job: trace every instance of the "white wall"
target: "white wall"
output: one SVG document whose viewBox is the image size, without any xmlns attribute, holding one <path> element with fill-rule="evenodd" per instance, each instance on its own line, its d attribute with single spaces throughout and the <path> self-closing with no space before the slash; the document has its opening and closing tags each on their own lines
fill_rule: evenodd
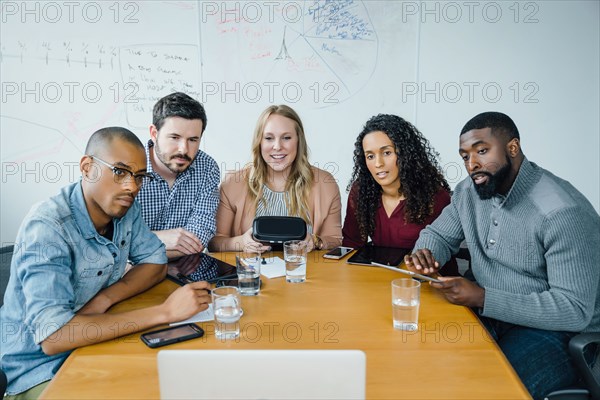
<svg viewBox="0 0 600 400">
<path fill-rule="evenodd" d="M 6 245 L 14 241 L 20 222 L 33 204 L 57 193 L 60 187 L 80 179 L 78 164 L 90 135 L 100 127 L 124 125 L 145 138 L 153 102 L 164 93 L 163 85 L 176 90 L 200 91 L 200 68 L 198 18 L 194 3 L 191 8 L 180 2 L 22 2 L 2 1 L 0 5 L 0 72 L 2 93 L 0 114 L 1 166 L 1 244 Z M 179 26 L 192 27 L 190 31 Z M 169 14 L 173 19 L 164 19 Z"/>
<path fill-rule="evenodd" d="M 1 3 L 0 76 L 2 83 L 0 130 L 2 164 L 1 199 L 1 244 L 13 242 L 21 220 L 32 204 L 56 193 L 61 186 L 78 178 L 77 164 L 90 133 L 103 126 L 124 125 L 146 140 L 153 101 L 173 90 L 186 90 L 205 103 L 210 122 L 201 146 L 218 161 L 223 171 L 237 168 L 249 160 L 249 148 L 255 120 L 267 104 L 287 102 L 303 117 L 313 163 L 334 173 L 344 194 L 351 170 L 353 143 L 364 122 L 377 112 L 396 113 L 410 120 L 428 137 L 440 153 L 452 186 L 466 176 L 457 153 L 459 131 L 466 121 L 481 111 L 500 110 L 512 116 L 521 132 L 523 150 L 530 159 L 573 183 L 600 210 L 599 119 L 599 3 L 595 1 L 511 2 L 402 2 L 384 1 L 319 3 L 309 2 L 204 2 L 83 2 L 70 11 L 61 3 L 30 2 L 26 11 L 20 1 Z M 290 59 L 277 60 L 284 34 Z M 103 91 L 99 97 L 92 91 L 98 87 Z M 342 40 L 346 33 L 357 40 Z M 57 98 L 56 87 L 63 91 Z"/>
<path fill-rule="evenodd" d="M 431 89 L 439 81 L 442 88 L 446 85 L 447 93 L 436 102 L 431 94 L 417 101 L 417 126 L 432 139 L 445 162 L 461 163 L 458 154 L 458 134 L 466 121 L 479 112 L 490 110 L 502 111 L 512 117 L 520 131 L 522 147 L 527 157 L 557 175 L 568 180 L 587 197 L 596 209 L 600 209 L 599 184 L 600 180 L 599 69 L 599 3 L 595 1 L 570 2 L 545 1 L 518 3 L 518 22 L 515 22 L 515 2 L 499 2 L 503 16 L 498 23 L 487 22 L 482 15 L 483 5 L 475 9 L 473 24 L 464 16 L 458 23 L 449 23 L 442 18 L 438 24 L 429 16 L 421 25 L 419 71 L 419 79 Z M 456 102 L 453 81 L 463 89 L 462 97 Z M 473 102 L 469 99 L 468 86 L 464 82 L 473 82 L 474 91 Z M 459 177 L 453 173 L 447 178 L 456 181 L 467 176 L 463 168 Z M 494 7 L 489 7 L 487 18 L 494 19 Z M 454 17 L 447 8 L 448 21 Z M 496 95 L 496 87 L 501 89 L 501 95 Z M 486 84 L 489 92 L 483 90 Z"/>
</svg>

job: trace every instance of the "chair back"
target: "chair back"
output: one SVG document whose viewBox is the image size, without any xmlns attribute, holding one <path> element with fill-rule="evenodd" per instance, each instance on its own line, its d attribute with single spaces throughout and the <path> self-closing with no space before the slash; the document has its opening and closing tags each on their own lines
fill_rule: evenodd
<svg viewBox="0 0 600 400">
<path fill-rule="evenodd" d="M 0 398 L 4 397 L 5 392 L 7 387 L 7 378 L 4 372 L 0 368 Z"/>
<path fill-rule="evenodd" d="M 0 248 L 0 308 L 3 304 L 3 301 L 5 292 L 8 282 L 10 274 L 10 269 L 12 257 L 14 246 L 9 246 Z"/>
<path fill-rule="evenodd" d="M 582 333 L 572 338 L 569 344 L 569 351 L 577 369 L 580 373 L 593 399 L 600 399 L 600 360 L 598 356 L 600 355 L 600 333 Z"/>
</svg>

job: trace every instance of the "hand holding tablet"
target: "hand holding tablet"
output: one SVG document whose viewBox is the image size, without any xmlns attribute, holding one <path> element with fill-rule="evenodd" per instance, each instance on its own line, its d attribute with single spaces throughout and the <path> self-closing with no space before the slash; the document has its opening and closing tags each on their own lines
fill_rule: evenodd
<svg viewBox="0 0 600 400">
<path fill-rule="evenodd" d="M 438 279 L 425 275 L 420 274 L 410 271 L 398 268 L 399 267 L 394 267 L 374 262 L 370 263 L 375 266 L 381 267 L 402 273 L 410 276 L 417 279 L 429 281 L 431 282 L 442 283 L 442 281 Z"/>
</svg>

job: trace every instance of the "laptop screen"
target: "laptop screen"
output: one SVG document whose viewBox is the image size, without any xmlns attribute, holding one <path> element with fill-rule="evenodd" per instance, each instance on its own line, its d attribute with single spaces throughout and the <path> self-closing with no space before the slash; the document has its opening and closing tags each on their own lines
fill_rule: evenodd
<svg viewBox="0 0 600 400">
<path fill-rule="evenodd" d="M 161 350 L 157 358 L 161 399 L 168 399 L 299 399 L 364 399 L 366 394 L 366 354 L 359 350 Z"/>
</svg>

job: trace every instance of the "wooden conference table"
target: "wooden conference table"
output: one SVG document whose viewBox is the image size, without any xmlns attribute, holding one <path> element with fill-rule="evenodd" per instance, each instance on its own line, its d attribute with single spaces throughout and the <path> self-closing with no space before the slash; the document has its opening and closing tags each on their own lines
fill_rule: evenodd
<svg viewBox="0 0 600 400">
<path fill-rule="evenodd" d="M 206 331 L 205 337 L 168 346 L 162 349 L 361 349 L 367 355 L 367 380 L 366 393 L 368 399 L 516 399 L 529 398 L 528 393 L 497 346 L 486 333 L 473 313 L 467 308 L 450 304 L 436 290 L 422 283 L 419 330 L 415 332 L 396 331 L 392 328 L 391 281 L 404 275 L 383 268 L 348 265 L 344 261 L 322 259 L 322 251 L 309 254 L 306 283 L 300 284 L 286 284 L 285 278 L 263 279 L 262 291 L 257 297 L 242 297 L 243 316 L 240 322 L 241 332 L 239 340 L 220 341 L 214 337 L 214 323 L 208 322 L 198 324 Z M 143 344 L 137 333 L 103 343 L 78 349 L 71 354 L 42 395 L 43 399 L 159 399 L 156 355 L 159 349 L 150 349 Z M 113 307 L 112 313 L 161 303 L 178 285 L 166 280 L 150 290 Z M 215 256 L 234 263 L 234 253 L 223 253 Z"/>
</svg>

